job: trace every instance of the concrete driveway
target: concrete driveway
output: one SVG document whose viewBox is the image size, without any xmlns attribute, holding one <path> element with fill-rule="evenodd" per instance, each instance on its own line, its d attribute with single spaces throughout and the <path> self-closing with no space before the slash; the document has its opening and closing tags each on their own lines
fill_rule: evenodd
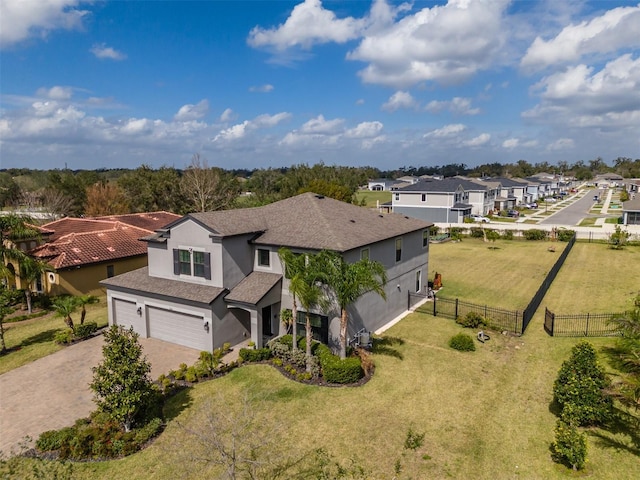
<svg viewBox="0 0 640 480">
<path fill-rule="evenodd" d="M 29 436 L 35 440 L 44 431 L 70 426 L 79 418 L 87 417 L 95 408 L 92 393 L 88 386 L 92 379 L 91 368 L 102 361 L 103 336 L 99 336 L 68 347 L 60 351 L 8 372 L 0 376 L 0 451 L 8 455 L 12 450 L 18 451 L 18 446 L 25 436 Z M 147 359 L 152 365 L 151 376 L 154 380 L 161 374 L 177 368 L 180 363 L 193 364 L 199 358 L 199 351 L 153 339 L 139 338 Z"/>
</svg>

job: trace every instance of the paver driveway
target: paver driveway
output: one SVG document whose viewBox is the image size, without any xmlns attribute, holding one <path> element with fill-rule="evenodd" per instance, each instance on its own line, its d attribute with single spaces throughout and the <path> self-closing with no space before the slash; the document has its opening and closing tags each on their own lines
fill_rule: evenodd
<svg viewBox="0 0 640 480">
<path fill-rule="evenodd" d="M 92 339 L 76 344 L 26 365 L 0 375 L 0 451 L 9 454 L 13 448 L 17 452 L 19 444 L 27 434 L 35 440 L 44 431 L 70 426 L 79 418 L 88 416 L 95 408 L 92 393 L 88 386 L 92 379 L 91 368 L 101 362 L 102 356 L 103 337 L 100 335 Z M 151 376 L 154 380 L 161 374 L 177 368 L 180 363 L 192 364 L 198 359 L 199 351 L 153 339 L 140 338 L 139 341 L 148 360 L 152 367 Z"/>
</svg>

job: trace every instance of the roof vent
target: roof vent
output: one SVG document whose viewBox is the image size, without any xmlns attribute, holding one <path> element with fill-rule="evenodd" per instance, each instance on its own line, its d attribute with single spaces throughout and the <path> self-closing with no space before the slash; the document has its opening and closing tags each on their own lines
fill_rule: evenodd
<svg viewBox="0 0 640 480">
<path fill-rule="evenodd" d="M 356 223 L 355 220 L 351 219 L 350 222 L 352 223 Z"/>
<path fill-rule="evenodd" d="M 324 195 L 316 194 L 316 196 L 315 194 L 316 198 L 320 199 L 324 199 L 325 197 Z"/>
</svg>

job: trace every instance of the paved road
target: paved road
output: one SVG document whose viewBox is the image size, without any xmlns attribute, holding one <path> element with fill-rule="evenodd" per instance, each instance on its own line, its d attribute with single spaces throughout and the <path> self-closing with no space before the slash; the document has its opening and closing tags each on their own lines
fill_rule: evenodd
<svg viewBox="0 0 640 480">
<path fill-rule="evenodd" d="M 576 225 L 584 218 L 590 216 L 588 212 L 593 204 L 593 195 L 598 194 L 599 190 L 586 190 L 586 193 L 579 199 L 574 201 L 556 213 L 539 222 L 540 224 L 553 225 L 565 225 L 572 226 Z M 542 199 L 540 205 L 544 205 Z"/>
<path fill-rule="evenodd" d="M 0 375 L 0 451 L 9 454 L 13 448 L 17 452 L 19 444 L 26 435 L 35 439 L 45 431 L 72 425 L 76 419 L 88 416 L 95 408 L 92 393 L 88 386 L 92 379 L 91 368 L 102 361 L 103 336 L 99 336 L 71 346 L 21 367 Z M 151 376 L 154 380 L 161 374 L 177 368 L 180 363 L 192 364 L 198 359 L 199 351 L 153 339 L 139 338 L 144 352 L 152 366 Z"/>
</svg>

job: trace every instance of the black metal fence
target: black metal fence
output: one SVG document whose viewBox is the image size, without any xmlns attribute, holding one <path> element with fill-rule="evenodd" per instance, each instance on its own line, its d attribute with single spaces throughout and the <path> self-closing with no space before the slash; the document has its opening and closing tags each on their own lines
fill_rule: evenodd
<svg viewBox="0 0 640 480">
<path fill-rule="evenodd" d="M 545 308 L 545 318 L 544 327 L 546 332 L 552 336 L 581 337 L 592 337 L 615 336 L 619 335 L 615 325 L 611 323 L 611 319 L 625 315 L 622 313 L 603 313 L 595 314 L 591 313 L 581 314 L 556 314 Z"/>
<path fill-rule="evenodd" d="M 436 295 L 431 302 L 424 303 L 417 308 L 417 311 L 447 318 L 456 319 L 459 317 L 464 317 L 470 312 L 474 312 L 482 316 L 485 320 L 490 328 L 503 331 L 507 331 L 519 334 L 523 333 L 523 312 L 502 309 L 468 302 L 457 299 L 451 299 L 440 297 Z M 418 294 L 410 294 L 410 299 L 417 300 L 423 299 L 427 296 Z"/>
<path fill-rule="evenodd" d="M 576 241 L 576 235 L 574 235 L 568 242 L 566 246 L 548 273 L 535 294 L 525 309 L 523 315 L 523 325 L 522 332 L 524 332 L 532 319 L 542 300 L 543 299 L 574 245 Z"/>
</svg>

